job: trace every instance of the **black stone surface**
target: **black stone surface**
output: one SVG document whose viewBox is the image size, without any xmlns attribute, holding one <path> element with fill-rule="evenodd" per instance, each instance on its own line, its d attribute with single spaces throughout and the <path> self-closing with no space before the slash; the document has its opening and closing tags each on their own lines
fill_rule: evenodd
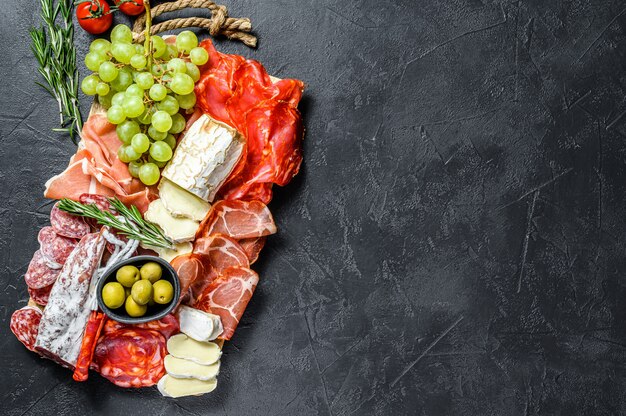
<svg viewBox="0 0 626 416">
<path fill-rule="evenodd" d="M 271 207 L 281 231 L 269 240 L 256 267 L 262 280 L 232 342 L 227 343 L 217 391 L 204 397 L 166 400 L 155 389 L 121 390 L 95 374 L 85 383 L 73 383 L 70 372 L 27 351 L 8 331 L 9 315 L 28 298 L 22 276 L 37 245 L 36 230 L 48 222 L 49 202 L 42 198 L 45 180 L 62 170 L 75 148 L 69 140 L 50 131 L 56 124 L 55 103 L 34 82 L 39 81 L 26 30 L 38 22 L 38 1 L 5 0 L 0 3 L 1 72 L 0 117 L 1 308 L 0 415 L 83 414 L 171 415 L 453 415 L 624 414 L 626 410 L 625 252 L 626 246 L 626 3 L 617 0 L 573 1 L 289 1 L 227 0 L 232 16 L 250 16 L 261 42 L 257 51 L 229 41 L 218 42 L 219 49 L 258 59 L 276 76 L 303 78 L 308 88 L 301 107 L 306 120 L 305 161 L 300 175 L 286 188 L 277 190 Z M 78 28 L 76 39 L 83 57 L 89 38 Z"/>
</svg>

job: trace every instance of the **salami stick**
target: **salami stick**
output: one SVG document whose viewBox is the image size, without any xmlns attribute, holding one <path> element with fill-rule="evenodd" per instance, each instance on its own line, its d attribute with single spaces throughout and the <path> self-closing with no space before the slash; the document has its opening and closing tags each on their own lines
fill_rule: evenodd
<svg viewBox="0 0 626 416">
<path fill-rule="evenodd" d="M 88 373 L 89 367 L 92 361 L 97 341 L 99 337 L 106 320 L 106 314 L 97 311 L 93 311 L 89 318 L 82 341 L 81 348 L 73 375 L 73 379 L 77 381 L 86 381 L 88 377 Z"/>
</svg>

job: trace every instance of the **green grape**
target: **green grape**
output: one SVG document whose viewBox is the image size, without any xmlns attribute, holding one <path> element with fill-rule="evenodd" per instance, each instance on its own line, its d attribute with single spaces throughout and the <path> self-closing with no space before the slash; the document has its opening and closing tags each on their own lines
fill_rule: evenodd
<svg viewBox="0 0 626 416">
<path fill-rule="evenodd" d="M 111 51 L 114 57 L 117 61 L 125 64 L 129 64 L 132 58 L 135 54 L 135 50 L 132 44 L 126 43 L 113 43 Z"/>
<path fill-rule="evenodd" d="M 152 156 L 148 156 L 148 162 L 154 164 L 160 168 L 166 167 L 164 166 L 167 165 L 167 162 L 160 162 L 155 160 Z"/>
<path fill-rule="evenodd" d="M 201 74 L 199 68 L 194 64 L 190 62 L 186 62 L 186 67 L 187 69 L 186 73 L 193 79 L 194 83 L 199 81 Z"/>
<path fill-rule="evenodd" d="M 112 90 L 106 95 L 102 96 L 98 96 L 98 102 L 106 109 L 110 108 L 112 104 L 112 98 L 114 94 Z"/>
<path fill-rule="evenodd" d="M 159 168 L 156 164 L 152 163 L 144 163 L 140 168 L 138 174 L 139 178 L 144 184 L 149 186 L 157 183 L 160 177 L 160 173 Z"/>
<path fill-rule="evenodd" d="M 166 66 L 161 64 L 155 64 L 151 67 L 150 71 L 155 77 L 159 77 L 163 75 L 166 69 Z"/>
<path fill-rule="evenodd" d="M 154 84 L 154 80 L 153 75 L 147 72 L 141 72 L 143 73 L 138 73 L 135 79 L 136 84 L 141 88 L 144 90 L 148 90 Z"/>
<path fill-rule="evenodd" d="M 150 141 L 147 135 L 142 133 L 136 133 L 132 138 L 132 140 L 131 145 L 136 152 L 142 154 L 148 150 L 150 146 Z"/>
<path fill-rule="evenodd" d="M 143 44 L 133 44 L 133 45 L 135 49 L 136 54 L 139 54 L 144 55 L 145 53 L 145 48 Z"/>
<path fill-rule="evenodd" d="M 126 148 L 129 146 L 123 145 L 119 147 L 117 153 L 118 159 L 124 163 L 128 163 L 131 161 L 130 160 L 127 156 L 126 152 Z"/>
<path fill-rule="evenodd" d="M 189 56 L 192 63 L 199 66 L 207 63 L 209 59 L 209 57 L 208 53 L 204 48 L 200 47 L 195 47 L 190 51 Z"/>
<path fill-rule="evenodd" d="M 131 31 L 129 27 L 123 24 L 117 24 L 113 29 L 110 36 L 111 42 L 115 43 L 117 42 L 130 44 L 132 41 L 132 35 Z"/>
<path fill-rule="evenodd" d="M 176 38 L 176 47 L 180 50 L 188 54 L 193 48 L 197 47 L 198 43 L 197 36 L 192 32 L 187 30 L 180 33 Z"/>
<path fill-rule="evenodd" d="M 104 96 L 106 95 L 110 92 L 110 88 L 108 84 L 104 82 L 99 82 L 96 87 L 96 91 L 99 96 Z"/>
<path fill-rule="evenodd" d="M 167 60 L 178 57 L 179 53 L 179 52 L 176 46 L 172 44 L 167 44 L 167 53 L 166 51 L 167 57 L 170 59 L 164 58 Z"/>
<path fill-rule="evenodd" d="M 151 117 L 154 112 L 154 107 L 149 107 L 151 108 L 146 108 L 142 114 L 137 119 L 137 121 L 144 125 L 148 125 L 151 124 Z"/>
<path fill-rule="evenodd" d="M 159 36 L 151 36 L 152 45 L 153 51 L 153 57 L 158 58 L 162 57 L 166 50 L 166 44 L 164 40 Z"/>
<path fill-rule="evenodd" d="M 122 106 L 124 101 L 125 101 L 125 93 L 123 92 L 117 92 L 113 95 L 112 100 L 112 104 Z"/>
<path fill-rule="evenodd" d="M 138 160 L 141 156 L 141 154 L 135 151 L 133 147 L 129 145 L 130 146 L 126 146 L 125 151 L 125 153 L 127 157 L 130 161 L 134 161 Z"/>
<path fill-rule="evenodd" d="M 172 58 L 167 64 L 167 69 L 177 73 L 186 73 L 186 66 L 185 61 L 179 58 Z"/>
<path fill-rule="evenodd" d="M 118 72 L 118 76 L 111 82 L 111 87 L 116 91 L 124 91 L 131 85 L 133 81 L 132 72 L 127 68 L 123 68 Z"/>
<path fill-rule="evenodd" d="M 87 68 L 92 71 L 97 72 L 99 69 L 100 64 L 107 60 L 106 55 L 98 52 L 88 52 L 85 57 L 84 62 Z"/>
<path fill-rule="evenodd" d="M 170 85 L 171 90 L 175 93 L 180 95 L 184 95 L 189 94 L 194 91 L 194 81 L 189 75 L 185 74 L 175 73 L 172 78 Z"/>
<path fill-rule="evenodd" d="M 179 111 L 179 106 L 178 102 L 175 97 L 171 96 L 172 95 L 167 95 L 163 100 L 156 105 L 158 110 L 166 111 L 171 117 Z"/>
<path fill-rule="evenodd" d="M 126 145 L 130 144 L 134 136 L 140 133 L 140 126 L 136 121 L 132 120 L 127 120 L 117 125 L 116 132 L 119 139 Z"/>
<path fill-rule="evenodd" d="M 132 67 L 137 69 L 141 69 L 145 68 L 147 61 L 146 57 L 144 55 L 140 54 L 136 54 L 131 57 L 130 62 L 130 63 Z"/>
<path fill-rule="evenodd" d="M 166 138 L 162 141 L 165 143 L 172 149 L 174 149 L 177 143 L 177 141 L 174 135 L 172 134 L 168 134 Z"/>
<path fill-rule="evenodd" d="M 161 79 L 164 84 L 168 86 L 172 79 L 172 75 L 171 73 L 167 73 L 163 75 Z"/>
<path fill-rule="evenodd" d="M 162 132 L 167 132 L 171 128 L 172 124 L 172 120 L 170 115 L 166 111 L 160 110 L 155 112 L 152 116 L 152 125 L 157 131 Z"/>
<path fill-rule="evenodd" d="M 187 110 L 191 109 L 195 106 L 196 102 L 196 96 L 194 92 L 191 93 L 186 95 L 176 95 L 180 108 Z"/>
<path fill-rule="evenodd" d="M 113 124 L 119 124 L 123 122 L 126 118 L 126 116 L 124 110 L 121 106 L 113 105 L 108 109 L 107 113 L 107 117 L 109 121 Z"/>
<path fill-rule="evenodd" d="M 172 116 L 172 125 L 170 129 L 169 128 L 169 133 L 176 134 L 181 133 L 185 128 L 186 122 L 185 118 L 179 113 L 177 113 Z"/>
<path fill-rule="evenodd" d="M 117 77 L 119 72 L 113 63 L 109 61 L 104 61 L 106 62 L 101 63 L 98 70 L 99 75 L 102 80 L 106 82 L 111 82 Z"/>
<path fill-rule="evenodd" d="M 105 39 L 99 38 L 97 39 L 96 39 L 92 42 L 91 43 L 89 48 L 90 52 L 97 52 L 101 54 L 106 55 L 106 53 L 110 51 L 111 47 L 111 43 L 107 40 Z"/>
<path fill-rule="evenodd" d="M 145 108 L 143 102 L 143 98 L 135 95 L 130 95 L 126 94 L 126 100 L 122 107 L 126 116 L 126 117 L 133 118 L 138 117 L 144 112 Z"/>
<path fill-rule="evenodd" d="M 157 141 L 164 140 L 167 136 L 167 132 L 162 132 L 155 129 L 153 125 L 150 125 L 148 129 L 148 134 L 153 140 Z"/>
<path fill-rule="evenodd" d="M 160 101 L 164 99 L 167 95 L 167 91 L 166 87 L 160 84 L 155 84 L 150 88 L 149 92 L 149 96 L 152 100 L 156 101 Z"/>
<path fill-rule="evenodd" d="M 97 91 L 96 90 L 98 83 L 99 85 L 100 79 L 95 75 L 90 75 L 86 77 L 82 80 L 81 86 L 81 90 L 87 95 L 91 96 L 95 95 Z"/>
<path fill-rule="evenodd" d="M 162 162 L 166 162 L 170 160 L 172 156 L 172 148 L 168 144 L 163 141 L 157 141 L 152 143 L 150 147 L 150 155 L 157 161 Z"/>
<path fill-rule="evenodd" d="M 141 87 L 136 84 L 132 84 L 127 88 L 125 93 L 127 97 L 132 96 L 137 96 L 143 98 L 144 92 L 144 91 Z"/>
<path fill-rule="evenodd" d="M 128 165 L 129 171 L 132 177 L 137 178 L 139 178 L 139 171 L 143 163 L 141 161 L 137 160 L 135 161 L 131 161 Z"/>
</svg>

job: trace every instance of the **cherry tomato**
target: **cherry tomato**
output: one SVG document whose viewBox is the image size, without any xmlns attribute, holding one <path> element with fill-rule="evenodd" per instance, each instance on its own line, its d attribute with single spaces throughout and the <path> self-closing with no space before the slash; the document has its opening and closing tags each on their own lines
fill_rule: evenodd
<svg viewBox="0 0 626 416">
<path fill-rule="evenodd" d="M 106 0 L 87 0 L 80 3 L 76 6 L 76 16 L 79 24 L 84 30 L 91 34 L 100 34 L 108 30 L 112 26 L 113 16 L 109 6 L 106 2 Z"/>
<path fill-rule="evenodd" d="M 119 10 L 120 10 L 127 15 L 134 16 L 141 14 L 145 11 L 143 0 L 115 0 L 115 3 Z"/>
</svg>

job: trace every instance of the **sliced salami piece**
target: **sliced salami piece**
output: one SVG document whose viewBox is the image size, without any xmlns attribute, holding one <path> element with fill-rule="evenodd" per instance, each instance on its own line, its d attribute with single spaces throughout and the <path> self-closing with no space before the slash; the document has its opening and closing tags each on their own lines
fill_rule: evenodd
<svg viewBox="0 0 626 416">
<path fill-rule="evenodd" d="M 224 331 L 219 335 L 218 339 L 228 340 L 232 337 L 259 280 L 258 276 L 253 270 L 243 267 L 233 267 L 226 270 L 206 288 L 194 307 L 202 311 L 219 315 L 220 316 Z"/>
<path fill-rule="evenodd" d="M 146 387 L 155 385 L 165 373 L 164 358 L 167 354 L 165 337 L 157 331 L 146 329 L 123 328 L 116 331 L 102 335 L 95 349 L 94 360 L 95 367 L 99 369 L 100 374 L 116 385 L 122 387 Z"/>
<path fill-rule="evenodd" d="M 246 253 L 250 264 L 255 263 L 260 253 L 264 246 L 266 241 L 266 237 L 259 237 L 255 238 L 240 239 L 238 242 Z"/>
<path fill-rule="evenodd" d="M 23 343 L 26 348 L 34 352 L 35 352 L 34 345 L 38 334 L 38 330 L 42 314 L 40 310 L 34 307 L 27 306 L 14 312 L 11 317 L 10 328 L 19 341 Z"/>
<path fill-rule="evenodd" d="M 167 339 L 174 334 L 180 332 L 178 319 L 173 314 L 169 314 L 159 320 L 155 320 L 144 323 L 134 324 L 126 324 L 115 321 L 112 319 L 108 319 L 103 329 L 103 334 L 106 335 L 125 328 L 132 329 L 144 329 L 153 330 L 159 332 Z"/>
<path fill-rule="evenodd" d="M 31 299 L 36 303 L 43 306 L 47 305 L 49 298 L 51 290 L 52 290 L 53 284 L 39 289 L 33 289 L 29 287 L 28 292 Z"/>
<path fill-rule="evenodd" d="M 73 250 L 77 243 L 76 240 L 58 235 L 51 226 L 46 226 L 41 229 L 38 235 L 38 240 L 40 244 L 40 249 L 44 257 L 55 263 L 64 264 L 70 254 Z"/>
<path fill-rule="evenodd" d="M 94 204 L 101 210 L 105 211 L 114 212 L 108 198 L 102 195 L 84 193 L 86 194 L 81 194 L 79 198 L 79 202 L 83 204 Z"/>
<path fill-rule="evenodd" d="M 56 203 L 51 210 L 50 217 L 51 226 L 58 235 L 70 238 L 75 238 L 79 239 L 90 232 L 90 227 L 81 217 L 73 215 L 63 211 L 58 208 L 58 203 Z"/>
<path fill-rule="evenodd" d="M 59 269 L 53 269 L 48 266 L 45 258 L 40 250 L 37 250 L 34 254 L 26 273 L 25 272 L 24 278 L 27 285 L 30 289 L 40 289 L 51 285 L 55 282 L 60 271 Z"/>
</svg>

